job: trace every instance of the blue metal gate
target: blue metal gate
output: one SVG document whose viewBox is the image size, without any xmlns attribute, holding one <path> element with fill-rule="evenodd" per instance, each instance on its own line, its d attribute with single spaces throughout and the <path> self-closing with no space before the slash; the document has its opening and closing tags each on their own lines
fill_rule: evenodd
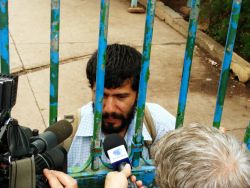
<svg viewBox="0 0 250 188">
<path fill-rule="evenodd" d="M 100 157 L 102 151 L 101 148 L 99 135 L 100 131 L 102 115 L 102 105 L 104 89 L 105 66 L 105 62 L 107 43 L 108 23 L 110 0 L 101 0 L 98 52 L 98 60 L 96 86 L 96 95 L 94 117 L 94 128 L 92 145 L 93 149 L 88 161 L 81 167 L 76 167 L 68 170 L 72 176 L 77 178 L 80 186 L 86 187 L 102 185 L 106 174 L 109 170 L 106 164 L 101 162 Z M 131 147 L 136 148 L 143 144 L 142 132 L 142 128 L 147 89 L 147 85 L 149 77 L 150 56 L 155 12 L 156 0 L 148 0 L 147 4 L 145 30 L 144 36 L 142 68 L 140 76 L 139 92 L 137 106 L 136 128 L 133 139 L 135 144 Z M 189 26 L 182 76 L 179 95 L 179 99 L 176 120 L 176 128 L 183 126 L 190 74 L 191 74 L 192 60 L 195 43 L 200 4 L 200 0 L 193 0 L 188 2 L 191 7 L 191 12 L 189 22 Z M 50 125 L 57 121 L 58 97 L 59 44 L 60 12 L 60 0 L 51 0 L 51 34 L 50 57 Z M 229 74 L 232 56 L 237 29 L 241 6 L 241 0 L 234 0 L 232 8 L 230 23 L 229 25 L 224 57 L 217 96 L 216 108 L 215 110 L 213 126 L 219 128 L 221 119 Z M 9 41 L 8 18 L 8 0 L 0 0 L 0 45 L 1 73 L 10 74 L 9 55 Z M 134 168 L 133 172 L 140 179 L 144 179 L 144 184 L 150 186 L 154 178 L 154 166 L 151 165 L 151 161 L 145 161 L 140 158 L 140 150 L 134 149 L 131 155 L 132 164 Z M 250 121 L 244 139 L 250 150 Z"/>
</svg>

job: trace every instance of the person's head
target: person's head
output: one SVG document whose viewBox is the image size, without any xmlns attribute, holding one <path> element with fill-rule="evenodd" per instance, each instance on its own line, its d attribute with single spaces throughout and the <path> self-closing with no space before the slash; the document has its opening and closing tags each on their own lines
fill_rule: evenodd
<svg viewBox="0 0 250 188">
<path fill-rule="evenodd" d="M 137 98 L 139 84 L 141 65 L 142 54 L 136 50 L 136 49 L 126 45 L 118 44 L 107 45 L 106 61 L 105 80 L 104 86 L 105 88 L 104 92 L 103 109 L 103 117 L 102 130 L 106 133 L 118 133 L 126 129 L 132 120 L 134 116 Z M 95 95 L 96 73 L 97 61 L 97 50 L 92 56 L 88 62 L 86 71 L 90 86 L 93 92 L 93 102 Z"/>
<path fill-rule="evenodd" d="M 224 188 L 222 187 L 233 188 L 238 187 L 245 188 L 250 187 L 250 154 L 245 145 L 239 142 L 233 137 L 223 133 L 219 129 L 194 124 L 189 126 L 180 128 L 169 133 L 162 138 L 160 140 L 153 149 L 156 168 L 157 180 L 160 187 L 173 188 L 179 187 L 192 188 L 194 187 L 199 188 Z"/>
</svg>

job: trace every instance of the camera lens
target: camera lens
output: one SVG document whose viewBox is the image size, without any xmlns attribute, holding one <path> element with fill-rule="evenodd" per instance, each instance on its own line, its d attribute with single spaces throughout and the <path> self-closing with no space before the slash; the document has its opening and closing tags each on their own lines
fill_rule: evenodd
<svg viewBox="0 0 250 188">
<path fill-rule="evenodd" d="M 35 157 L 35 162 L 36 174 L 43 174 L 43 169 L 45 168 L 57 170 L 63 170 L 64 166 L 66 163 L 67 153 L 65 149 L 62 146 L 58 146 L 54 148 L 41 154 L 37 154 Z"/>
</svg>

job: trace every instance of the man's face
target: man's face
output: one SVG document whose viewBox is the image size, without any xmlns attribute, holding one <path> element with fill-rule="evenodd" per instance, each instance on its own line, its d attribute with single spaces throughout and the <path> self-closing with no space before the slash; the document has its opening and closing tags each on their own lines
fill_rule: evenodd
<svg viewBox="0 0 250 188">
<path fill-rule="evenodd" d="M 136 104 L 137 94 L 137 92 L 132 89 L 130 80 L 128 80 L 124 82 L 122 86 L 114 89 L 113 88 L 109 89 L 105 88 L 104 91 L 103 109 L 102 126 L 102 130 L 103 132 L 108 134 L 113 133 L 119 133 L 124 130 L 127 129 L 134 116 Z M 94 86 L 93 92 L 93 96 L 95 96 L 95 88 Z"/>
</svg>

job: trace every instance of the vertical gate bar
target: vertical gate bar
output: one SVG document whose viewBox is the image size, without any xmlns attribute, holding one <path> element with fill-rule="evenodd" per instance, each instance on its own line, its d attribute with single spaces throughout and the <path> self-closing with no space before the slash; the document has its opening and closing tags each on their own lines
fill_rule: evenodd
<svg viewBox="0 0 250 188">
<path fill-rule="evenodd" d="M 248 149 L 250 150 L 250 122 L 249 120 L 249 124 L 247 128 L 246 129 L 244 140 L 244 141 L 246 144 Z"/>
<path fill-rule="evenodd" d="M 192 8 L 192 0 L 188 0 L 187 3 L 187 7 Z"/>
<path fill-rule="evenodd" d="M 143 119 L 144 115 L 145 103 L 146 99 L 147 87 L 150 71 L 149 72 L 150 57 L 152 41 L 155 12 L 156 0 L 148 0 L 147 3 L 147 11 L 145 27 L 144 40 L 143 49 L 141 70 L 140 77 L 138 98 L 137 105 L 137 112 L 136 119 L 135 134 L 133 138 L 133 142 L 136 144 L 140 144 L 143 142 L 142 131 Z M 136 152 L 133 157 L 132 164 L 135 167 L 139 166 L 139 161 L 140 153 Z"/>
<path fill-rule="evenodd" d="M 137 7 L 138 1 L 139 0 L 131 0 L 131 7 Z"/>
<path fill-rule="evenodd" d="M 224 101 L 226 93 L 227 85 L 228 80 L 230 71 L 230 67 L 232 59 L 233 52 L 237 29 L 240 13 L 241 6 L 242 0 L 234 0 L 233 2 L 231 15 L 230 20 L 227 37 L 225 48 L 224 57 L 222 67 L 222 72 L 221 70 L 219 85 L 217 95 L 216 107 L 215 111 L 214 116 L 213 126 L 219 128 L 220 126 L 221 118 L 223 109 Z"/>
<path fill-rule="evenodd" d="M 102 120 L 102 107 L 103 103 L 104 85 L 105 71 L 106 59 L 107 39 L 108 27 L 109 7 L 110 1 L 108 0 L 101 0 L 100 19 L 99 32 L 98 53 L 97 57 L 96 88 L 95 106 L 94 115 L 94 126 L 92 142 L 92 148 L 93 148 L 91 152 L 92 160 L 91 169 L 95 170 L 99 169 L 99 164 L 100 162 L 97 156 L 96 157 L 94 151 L 95 151 L 101 147 L 100 144 L 100 132 Z"/>
<path fill-rule="evenodd" d="M 187 40 L 183 67 L 181 84 L 180 89 L 178 106 L 177 113 L 175 129 L 180 127 L 183 126 L 184 117 L 186 104 L 188 90 L 190 75 L 192 63 L 194 47 L 195 47 L 196 34 L 197 30 L 199 12 L 200 4 L 200 0 L 193 0 L 192 3 L 192 7 L 190 15 L 189 26 L 189 28 Z"/>
<path fill-rule="evenodd" d="M 0 55 L 1 69 L 1 73 L 9 74 L 10 73 L 9 56 L 9 37 L 8 18 L 8 0 L 0 0 Z"/>
<path fill-rule="evenodd" d="M 50 45 L 50 114 L 49 123 L 50 125 L 54 124 L 57 120 L 58 108 L 58 89 L 59 59 L 59 41 L 60 21 L 60 0 L 51 0 L 51 24 Z"/>
</svg>

